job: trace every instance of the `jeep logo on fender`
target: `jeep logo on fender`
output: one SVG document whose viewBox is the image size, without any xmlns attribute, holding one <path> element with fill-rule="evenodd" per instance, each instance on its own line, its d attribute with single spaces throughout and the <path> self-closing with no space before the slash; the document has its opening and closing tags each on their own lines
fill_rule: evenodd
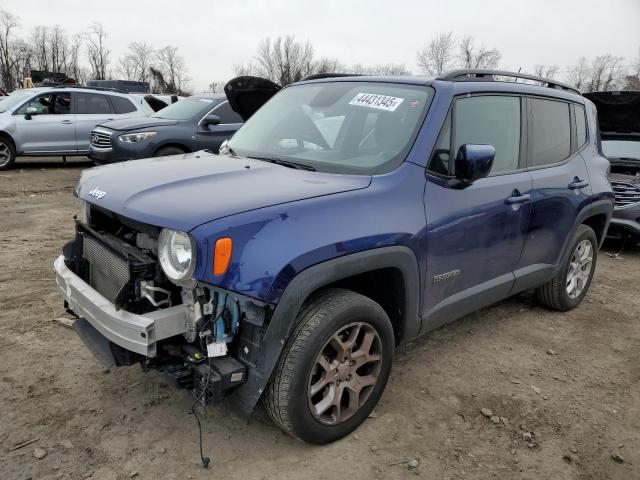
<svg viewBox="0 0 640 480">
<path fill-rule="evenodd" d="M 106 194 L 106 192 L 102 190 L 98 187 L 96 187 L 89 192 L 88 195 L 93 197 L 99 200 L 105 196 Z"/>
</svg>

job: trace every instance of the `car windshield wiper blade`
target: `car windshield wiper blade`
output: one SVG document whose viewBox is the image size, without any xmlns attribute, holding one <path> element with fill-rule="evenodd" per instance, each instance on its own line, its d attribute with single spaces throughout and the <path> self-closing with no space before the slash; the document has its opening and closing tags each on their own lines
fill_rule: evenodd
<svg viewBox="0 0 640 480">
<path fill-rule="evenodd" d="M 311 171 L 316 171 L 316 169 L 312 166 L 305 164 L 283 160 L 278 158 L 257 156 L 248 156 L 247 158 L 255 159 L 258 160 L 265 161 L 276 164 L 291 168 L 304 170 Z"/>
</svg>

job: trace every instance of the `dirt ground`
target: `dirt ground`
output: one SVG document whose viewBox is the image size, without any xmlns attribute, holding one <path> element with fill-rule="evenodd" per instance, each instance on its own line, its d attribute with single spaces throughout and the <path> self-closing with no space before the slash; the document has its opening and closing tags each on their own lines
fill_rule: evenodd
<svg viewBox="0 0 640 480">
<path fill-rule="evenodd" d="M 54 281 L 52 262 L 72 233 L 76 205 L 71 192 L 85 163 L 63 164 L 33 161 L 17 163 L 16 169 L 0 174 L 0 479 L 188 479 L 388 479 L 420 477 L 430 479 L 640 479 L 640 248 L 627 246 L 616 259 L 601 252 L 594 282 L 584 304 L 570 313 L 554 313 L 536 305 L 529 294 L 515 297 L 434 332 L 406 347 L 396 358 L 389 384 L 374 415 L 354 434 L 329 446 L 307 446 L 281 433 L 260 410 L 249 425 L 228 414 L 222 406 L 209 407 L 205 415 L 204 449 L 212 459 L 209 471 L 200 467 L 195 419 L 188 413 L 192 400 L 189 392 L 178 390 L 160 373 L 143 373 L 138 366 L 104 371 L 80 342 L 74 331 L 52 320 L 65 314 Z M 480 413 L 486 407 L 503 420 L 496 425 Z M 37 438 L 27 446 L 10 451 L 14 446 Z M 615 252 L 619 245 L 608 245 L 604 251 Z M 414 469 L 406 464 L 411 459 L 420 462 Z M 623 462 L 613 460 L 614 452 L 622 456 Z"/>
</svg>

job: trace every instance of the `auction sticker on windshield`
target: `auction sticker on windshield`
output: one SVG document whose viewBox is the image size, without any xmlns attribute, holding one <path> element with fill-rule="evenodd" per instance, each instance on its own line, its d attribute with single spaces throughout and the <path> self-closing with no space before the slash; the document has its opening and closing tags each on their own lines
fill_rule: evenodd
<svg viewBox="0 0 640 480">
<path fill-rule="evenodd" d="M 365 93 L 358 93 L 349 103 L 349 105 L 370 107 L 387 111 L 395 111 L 399 105 L 403 102 L 403 98 L 396 97 L 377 94 Z"/>
</svg>

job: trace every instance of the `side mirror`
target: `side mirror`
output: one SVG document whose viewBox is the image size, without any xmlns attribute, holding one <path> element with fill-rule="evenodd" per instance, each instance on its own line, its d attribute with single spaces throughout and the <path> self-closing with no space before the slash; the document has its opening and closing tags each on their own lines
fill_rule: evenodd
<svg viewBox="0 0 640 480">
<path fill-rule="evenodd" d="M 206 127 L 210 125 L 217 125 L 221 123 L 221 121 L 220 117 L 214 114 L 210 114 L 203 119 L 202 124 L 202 125 Z"/>
<path fill-rule="evenodd" d="M 26 120 L 30 120 L 31 119 L 33 115 L 37 115 L 38 113 L 38 109 L 35 107 L 27 107 L 24 117 Z"/>
<path fill-rule="evenodd" d="M 467 186 L 479 179 L 487 177 L 490 173 L 495 155 L 495 149 L 492 145 L 476 144 L 465 144 L 459 147 L 455 161 L 455 178 Z"/>
</svg>

